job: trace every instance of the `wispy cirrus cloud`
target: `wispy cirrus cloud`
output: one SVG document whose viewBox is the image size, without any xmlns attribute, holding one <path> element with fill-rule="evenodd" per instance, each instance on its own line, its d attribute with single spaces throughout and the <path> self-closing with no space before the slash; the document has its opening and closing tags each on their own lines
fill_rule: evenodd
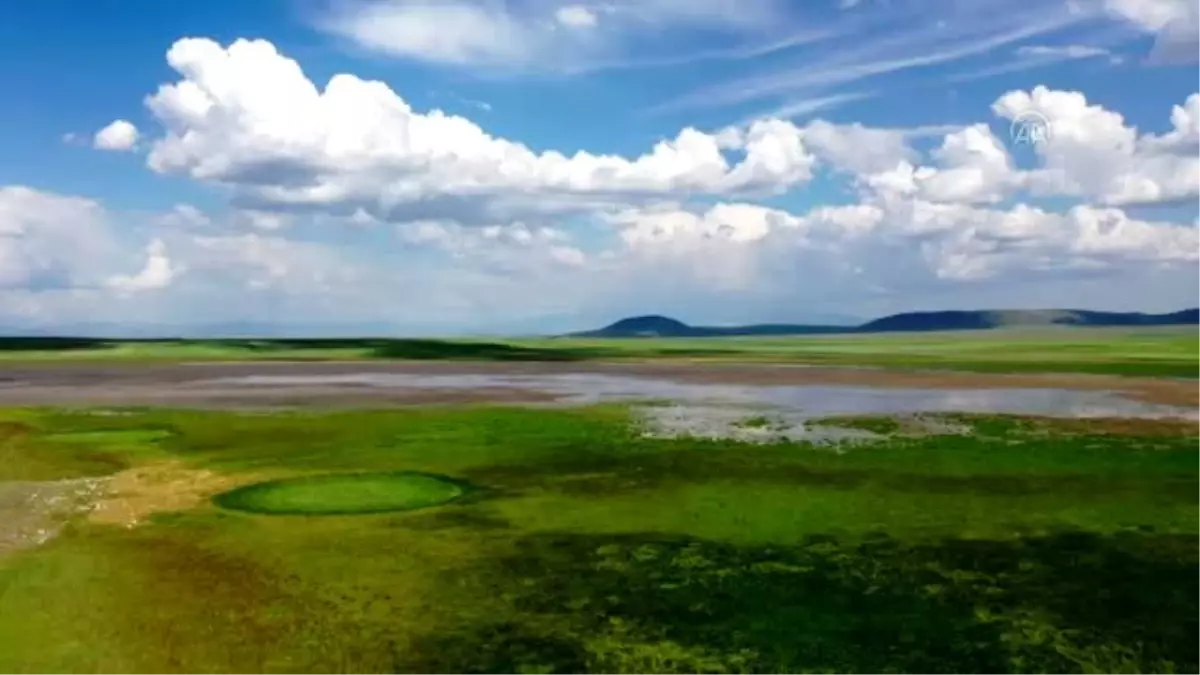
<svg viewBox="0 0 1200 675">
<path fill-rule="evenodd" d="M 1116 57 L 1108 48 L 1094 46 L 1071 44 L 1069 45 L 1029 45 L 1020 47 L 1015 51 L 1015 55 L 1022 58 L 1043 59 L 1055 59 L 1062 60 L 1095 58 L 1101 57 L 1112 58 Z"/>
<path fill-rule="evenodd" d="M 737 105 L 774 98 L 813 97 L 870 79 L 901 72 L 949 64 L 985 55 L 1024 41 L 1065 31 L 1093 21 L 1100 14 L 1073 5 L 1044 2 L 1003 3 L 993 0 L 984 0 L 956 7 L 953 3 L 920 3 L 876 9 L 866 21 L 855 28 L 856 35 L 840 41 L 853 47 L 799 55 L 788 64 L 765 73 L 732 79 L 693 91 L 654 107 L 652 112 L 665 112 L 704 107 Z"/>
<path fill-rule="evenodd" d="M 947 75 L 942 78 L 945 83 L 956 83 L 980 80 L 1001 75 L 1035 70 L 1070 61 L 1093 60 L 1112 66 L 1117 66 L 1125 63 L 1125 57 L 1113 51 L 1108 46 L 1075 44 L 1053 45 L 1039 45 L 1023 45 L 1014 51 L 1011 58 L 992 65 Z"/>
<path fill-rule="evenodd" d="M 751 124 L 754 120 L 765 117 L 794 120 L 808 116 L 818 112 L 830 110 L 844 104 L 867 99 L 876 96 L 876 92 L 864 91 L 866 92 L 851 92 L 793 99 L 776 108 L 769 111 L 765 114 L 757 112 L 741 120 L 740 124 Z"/>
<path fill-rule="evenodd" d="M 803 29 L 798 11 L 783 0 L 510 0 L 337 0 L 325 11 L 312 17 L 312 23 L 326 32 L 345 38 L 362 48 L 390 56 L 447 65 L 477 67 L 495 70 L 582 72 L 636 66 L 667 66 L 701 60 L 749 58 L 828 37 L 828 30 Z M 678 32 L 693 30 L 724 35 L 728 43 L 716 48 L 701 48 L 699 42 L 680 48 L 662 48 L 660 37 L 665 31 Z"/>
</svg>

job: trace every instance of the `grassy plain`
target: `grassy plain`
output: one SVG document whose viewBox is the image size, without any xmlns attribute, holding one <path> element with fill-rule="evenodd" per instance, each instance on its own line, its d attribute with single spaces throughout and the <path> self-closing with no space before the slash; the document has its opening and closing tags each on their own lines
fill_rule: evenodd
<svg viewBox="0 0 1200 675">
<path fill-rule="evenodd" d="M 387 359 L 392 360 L 570 361 L 676 359 L 716 361 L 750 361 L 966 370 L 984 372 L 1083 372 L 1127 375 L 1195 377 L 1200 373 L 1200 336 L 1195 327 L 1164 327 L 1160 328 L 1065 328 L 821 336 L 609 339 L 533 338 L 499 340 L 469 339 L 437 340 L 411 339 L 215 340 L 134 341 L 22 338 L 0 339 L 0 361 L 39 362 L 120 361 L 353 360 Z"/>
<path fill-rule="evenodd" d="M 1194 428 L 1148 423 L 1119 427 L 997 417 L 964 417 L 973 435 L 902 437 L 840 453 L 803 444 L 744 445 L 729 441 L 642 438 L 624 408 L 608 406 L 557 410 L 486 407 L 314 413 L 11 410 L 0 412 L 0 480 L 49 480 L 101 475 L 165 463 L 260 481 L 356 472 L 413 472 L 449 478 L 471 488 L 459 500 L 424 510 L 364 515 L 267 515 L 224 509 L 211 502 L 130 528 L 74 520 L 59 538 L 0 559 L 0 671 L 320 672 L 1195 672 L 1198 665 L 1197 439 Z M 858 419 L 851 424 L 889 430 L 889 424 Z"/>
</svg>

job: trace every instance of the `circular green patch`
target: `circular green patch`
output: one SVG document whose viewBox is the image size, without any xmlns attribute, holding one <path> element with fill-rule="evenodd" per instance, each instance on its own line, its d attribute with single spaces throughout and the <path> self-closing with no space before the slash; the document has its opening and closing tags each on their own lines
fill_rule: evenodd
<svg viewBox="0 0 1200 675">
<path fill-rule="evenodd" d="M 420 509 L 446 503 L 464 494 L 464 486 L 448 478 L 413 472 L 376 473 L 337 474 L 271 481 L 249 485 L 215 496 L 214 502 L 224 508 L 266 514 L 325 515 L 363 514 Z"/>
</svg>

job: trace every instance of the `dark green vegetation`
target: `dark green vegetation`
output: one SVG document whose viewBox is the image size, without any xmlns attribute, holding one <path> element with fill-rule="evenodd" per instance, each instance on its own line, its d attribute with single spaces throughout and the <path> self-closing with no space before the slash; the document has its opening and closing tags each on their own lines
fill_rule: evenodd
<svg viewBox="0 0 1200 675">
<path fill-rule="evenodd" d="M 778 424 L 779 423 L 766 416 L 755 416 L 740 421 L 738 425 L 745 428 L 761 429 L 770 428 Z"/>
<path fill-rule="evenodd" d="M 845 416 L 814 420 L 813 424 L 833 426 L 850 429 L 855 429 L 880 434 L 893 434 L 899 432 L 902 427 L 901 422 L 892 417 L 882 416 Z"/>
<path fill-rule="evenodd" d="M 1078 310 L 988 310 L 911 312 L 892 315 L 851 326 L 786 324 L 763 324 L 728 327 L 692 326 L 672 318 L 655 315 L 626 318 L 600 329 L 576 334 L 581 337 L 624 338 L 637 337 L 688 337 L 761 336 L 976 330 L 1000 328 L 1059 326 L 1088 326 L 1097 327 L 1195 325 L 1200 323 L 1200 309 L 1186 309 L 1172 313 L 1156 314 Z"/>
<path fill-rule="evenodd" d="M 627 411 L 614 407 L 556 410 L 479 407 L 374 412 L 259 414 L 157 411 L 128 414 L 11 410 L 0 415 L 0 479 L 86 477 L 166 461 L 255 480 L 292 479 L 355 472 L 418 472 L 450 477 L 479 488 L 448 504 L 409 512 L 349 516 L 279 517 L 227 510 L 210 503 L 186 512 L 162 513 L 135 529 L 77 522 L 45 545 L 0 559 L 0 671 L 307 672 L 311 671 L 528 672 L 849 672 L 1195 672 L 1198 666 L 1197 439 L 1194 426 L 1073 422 L 956 416 L 979 432 L 971 436 L 898 437 L 839 454 L 804 444 L 744 445 L 733 442 L 648 439 L 629 427 Z"/>
<path fill-rule="evenodd" d="M 242 487 L 216 496 L 213 502 L 225 508 L 257 513 L 289 515 L 340 515 L 413 510 L 445 503 L 462 496 L 464 488 L 453 481 L 441 477 L 411 472 L 377 472 L 321 475 L 264 482 Z"/>
<path fill-rule="evenodd" d="M 1032 330 L 781 337 L 665 338 L 626 339 L 536 338 L 503 341 L 371 339 L 115 341 L 106 340 L 0 339 L 0 358 L 28 363 L 86 361 L 351 360 L 390 359 L 401 360 L 562 361 L 681 359 L 691 361 L 763 362 L 963 370 L 981 372 L 1075 372 L 1126 375 L 1196 377 L 1200 372 L 1200 338 L 1194 328 L 1161 327 L 1153 328 L 1060 328 Z"/>
</svg>

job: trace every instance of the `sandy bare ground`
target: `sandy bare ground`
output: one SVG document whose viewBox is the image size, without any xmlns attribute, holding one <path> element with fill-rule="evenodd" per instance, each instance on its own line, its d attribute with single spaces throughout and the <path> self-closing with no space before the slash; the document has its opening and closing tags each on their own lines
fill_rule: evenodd
<svg viewBox="0 0 1200 675">
<path fill-rule="evenodd" d="M 155 513 L 181 511 L 193 508 L 208 500 L 214 494 L 257 480 L 256 476 L 240 474 L 236 476 L 221 474 L 206 470 L 191 468 L 178 461 L 166 461 L 134 467 L 103 479 L 103 491 L 91 506 L 88 519 L 93 522 L 130 527 L 136 526 Z"/>
<path fill-rule="evenodd" d="M 142 524 L 156 513 L 183 511 L 197 507 L 217 493 L 257 480 L 257 476 L 250 474 L 227 475 L 190 467 L 177 460 L 153 463 L 128 469 L 109 476 L 49 481 L 0 481 L 0 557 L 19 550 L 38 546 L 54 538 L 69 520 L 86 515 L 90 522 L 129 528 Z"/>
<path fill-rule="evenodd" d="M 310 383 L 269 386 L 250 386 L 213 380 L 269 375 L 317 377 L 371 373 L 408 375 L 413 377 L 443 375 L 524 376 L 575 374 L 603 374 L 641 377 L 685 383 L 748 385 L 835 385 L 942 389 L 1045 388 L 1116 391 L 1129 398 L 1145 402 L 1194 408 L 1200 405 L 1200 393 L 1195 380 L 1072 374 L 989 374 L 943 371 L 904 371 L 869 368 L 819 367 L 776 364 L 651 363 L 475 363 L 453 362 L 395 363 L 361 362 L 242 362 L 238 363 L 8 366 L 0 368 L 0 406 L 52 405 L 163 406 L 233 408 L 282 407 L 379 407 L 408 404 L 495 402 L 553 402 L 557 395 L 533 388 L 488 385 L 470 389 L 434 388 L 390 389 L 351 384 Z"/>
<path fill-rule="evenodd" d="M 0 481 L 0 557 L 19 550 L 40 545 L 56 536 L 66 522 L 78 514 L 88 512 L 97 498 L 103 491 L 103 478 L 83 478 L 69 480 L 40 482 L 32 481 Z"/>
</svg>

